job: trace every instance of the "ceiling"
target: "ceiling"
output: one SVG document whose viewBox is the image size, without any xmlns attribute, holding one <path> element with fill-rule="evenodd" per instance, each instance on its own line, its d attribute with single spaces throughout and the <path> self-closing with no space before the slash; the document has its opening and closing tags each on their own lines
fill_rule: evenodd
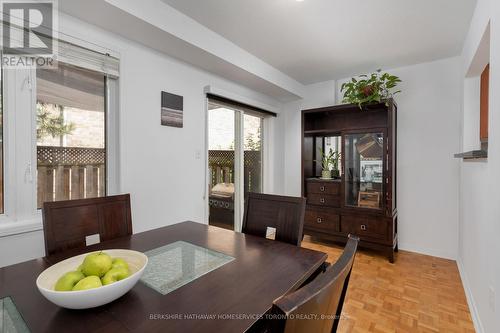
<svg viewBox="0 0 500 333">
<path fill-rule="evenodd" d="M 477 0 L 306 0 L 299 2 L 291 0 L 161 0 L 305 85 L 308 84 L 341 78 L 380 68 L 386 69 L 435 60 L 460 54 L 474 9 Z"/>
<path fill-rule="evenodd" d="M 69 18 L 64 15 L 59 17 L 60 26 L 65 30 L 64 35 L 84 41 L 89 45 L 94 45 L 100 38 L 88 40 L 90 35 L 78 26 L 74 27 L 72 23 L 72 18 L 76 18 L 101 28 L 109 32 L 122 36 L 127 40 L 135 42 L 206 71 L 261 93 L 281 102 L 286 102 L 302 98 L 304 93 L 304 86 L 277 69 L 214 32 L 170 6 L 158 0 L 66 0 L 58 2 L 60 13 L 69 14 Z M 102 42 L 98 50 L 109 52 L 120 58 L 120 43 L 108 45 Z M 254 100 L 246 103 L 275 112 L 276 108 L 263 101 L 258 103 Z M 216 94 L 223 93 L 218 89 L 210 86 L 210 92 Z"/>
</svg>

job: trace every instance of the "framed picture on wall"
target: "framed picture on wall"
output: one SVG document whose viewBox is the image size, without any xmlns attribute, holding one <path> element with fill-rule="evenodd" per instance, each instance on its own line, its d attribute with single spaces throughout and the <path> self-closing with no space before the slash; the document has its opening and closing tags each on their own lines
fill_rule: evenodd
<svg viewBox="0 0 500 333">
<path fill-rule="evenodd" d="M 181 96 L 166 92 L 162 91 L 161 94 L 161 126 L 167 126 L 181 128 L 183 127 L 183 96 Z"/>
</svg>

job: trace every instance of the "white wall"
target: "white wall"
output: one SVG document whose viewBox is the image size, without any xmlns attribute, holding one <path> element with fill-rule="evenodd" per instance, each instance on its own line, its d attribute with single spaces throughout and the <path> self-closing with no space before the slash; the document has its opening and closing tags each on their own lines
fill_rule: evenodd
<svg viewBox="0 0 500 333">
<path fill-rule="evenodd" d="M 459 162 L 453 158 L 453 154 L 459 152 L 460 116 L 461 102 L 460 57 L 388 70 L 403 80 L 400 86 L 403 92 L 396 97 L 398 105 L 398 183 L 399 245 L 403 249 L 448 258 L 456 258 L 458 238 L 458 184 Z M 286 103 L 286 145 L 285 150 L 286 178 L 285 190 L 288 195 L 300 195 L 300 109 L 333 105 L 341 101 L 341 92 L 335 92 L 345 80 L 340 80 L 336 83 L 330 82 L 308 86 L 307 98 L 302 102 Z"/>
<path fill-rule="evenodd" d="M 279 111 L 282 105 L 273 99 L 198 69 L 152 50 L 109 33 L 65 15 L 61 15 L 59 25 L 61 32 L 95 44 L 105 46 L 119 53 L 121 59 L 119 128 L 120 132 L 120 188 L 122 193 L 131 193 L 133 226 L 134 233 L 187 220 L 206 223 L 205 209 L 207 201 L 203 201 L 205 164 L 203 156 L 205 147 L 205 102 L 204 87 L 209 85 L 259 103 Z M 44 255 L 43 234 L 40 230 L 19 235 L 0 237 L 0 267 Z M 184 96 L 184 129 L 160 126 L 160 91 L 167 91 Z M 269 188 L 278 190 L 283 188 L 283 177 L 274 178 L 274 173 L 269 175 L 272 183 Z M 271 158 L 282 162 L 282 151 L 270 147 L 273 152 Z M 273 138 L 281 134 L 271 132 L 269 137 Z M 197 152 L 201 153 L 200 160 L 195 157 Z"/>
<path fill-rule="evenodd" d="M 42 230 L 24 233 L 12 235 L 13 236 L 0 237 L 0 267 L 13 264 L 31 259 L 38 258 L 44 255 L 45 251 L 44 247 L 43 234 Z"/>
<path fill-rule="evenodd" d="M 122 191 L 131 193 L 133 205 L 134 231 L 141 231 L 186 220 L 205 221 L 205 207 L 206 203 L 203 199 L 205 176 L 205 165 L 204 159 L 195 160 L 195 154 L 198 150 L 203 157 L 205 146 L 205 101 L 203 90 L 206 85 L 214 85 L 246 96 L 255 94 L 243 88 L 187 66 L 143 48 L 129 48 L 122 62 L 124 70 L 121 81 L 123 99 L 121 105 L 122 117 L 120 121 L 122 133 L 121 140 Z M 172 92 L 184 96 L 184 129 L 178 129 L 160 126 L 158 122 L 158 97 L 161 90 Z"/>
<path fill-rule="evenodd" d="M 403 92 L 395 97 L 398 104 L 398 177 L 397 184 L 398 206 L 398 233 L 400 248 L 441 257 L 456 259 L 457 254 L 458 232 L 458 184 L 459 162 L 452 156 L 459 151 L 461 95 L 460 74 L 460 58 L 452 58 L 438 61 L 390 70 L 390 73 L 399 76 L 403 81 L 399 87 Z"/>
<path fill-rule="evenodd" d="M 462 145 L 461 150 L 466 151 L 477 150 L 481 145 L 479 134 L 480 126 L 480 119 L 479 115 L 480 109 L 480 76 L 477 76 L 464 79 L 463 94 L 463 102 L 464 100 L 463 108 L 464 110 L 462 124 Z"/>
<path fill-rule="evenodd" d="M 285 166 L 284 173 L 284 192 L 286 195 L 297 196 L 301 196 L 301 110 L 331 105 L 335 105 L 336 87 L 336 81 L 327 81 L 306 86 L 305 92 L 305 96 L 303 100 L 287 103 L 283 105 L 283 116 L 280 120 L 284 122 L 284 127 L 286 130 L 284 133 L 284 161 Z"/>
<path fill-rule="evenodd" d="M 459 255 L 458 262 L 477 332 L 500 332 L 500 318 L 498 314 L 500 303 L 500 206 L 499 201 L 500 193 L 500 126 L 500 3 L 495 0 L 478 0 L 477 6 L 463 51 L 461 73 L 463 78 L 470 73 L 471 65 L 475 66 L 475 59 L 482 36 L 490 20 L 491 43 L 490 48 L 490 90 L 488 160 L 480 162 L 462 162 L 460 173 L 460 192 Z M 462 142 L 465 151 L 470 148 L 478 149 L 477 137 L 479 136 L 478 126 L 479 112 L 476 99 L 476 105 L 471 104 L 470 97 L 474 95 L 474 87 L 471 88 L 470 78 L 464 81 L 463 129 Z M 481 73 L 476 69 L 474 75 Z"/>
</svg>

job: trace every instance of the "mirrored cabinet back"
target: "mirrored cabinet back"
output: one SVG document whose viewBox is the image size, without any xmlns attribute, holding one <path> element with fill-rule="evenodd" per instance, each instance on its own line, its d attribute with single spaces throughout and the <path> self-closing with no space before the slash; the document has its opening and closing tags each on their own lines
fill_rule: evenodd
<svg viewBox="0 0 500 333">
<path fill-rule="evenodd" d="M 302 111 L 302 195 L 307 198 L 307 207 L 304 226 L 304 233 L 316 237 L 345 243 L 348 234 L 354 234 L 360 237 L 360 246 L 381 251 L 386 254 L 390 262 L 394 262 L 394 252 L 398 251 L 397 228 L 396 171 L 397 133 L 397 106 L 392 99 L 380 103 L 361 106 L 351 104 L 312 109 Z"/>
</svg>

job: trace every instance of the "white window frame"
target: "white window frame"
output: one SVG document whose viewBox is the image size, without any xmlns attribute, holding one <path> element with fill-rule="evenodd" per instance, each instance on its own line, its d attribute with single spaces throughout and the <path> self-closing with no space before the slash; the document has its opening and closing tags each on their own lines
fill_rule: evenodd
<svg viewBox="0 0 500 333">
<path fill-rule="evenodd" d="M 36 69 L 3 69 L 3 144 L 4 154 L 3 158 L 4 166 L 4 213 L 0 215 L 0 237 L 40 230 L 42 229 L 41 210 L 37 209 L 37 173 L 36 102 Z M 106 156 L 107 160 L 106 189 L 107 195 L 116 194 L 120 192 L 119 143 L 119 78 L 107 76 L 106 81 Z"/>
</svg>

